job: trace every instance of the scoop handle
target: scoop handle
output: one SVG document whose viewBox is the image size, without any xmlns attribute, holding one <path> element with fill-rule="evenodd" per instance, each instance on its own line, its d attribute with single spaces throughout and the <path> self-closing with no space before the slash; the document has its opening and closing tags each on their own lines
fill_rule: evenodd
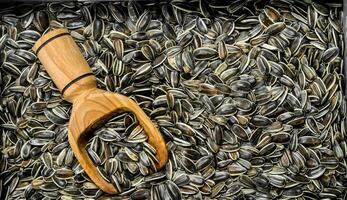
<svg viewBox="0 0 347 200">
<path fill-rule="evenodd" d="M 37 41 L 33 48 L 39 59 L 53 81 L 61 92 L 65 99 L 72 102 L 74 98 L 87 89 L 96 88 L 96 78 L 94 77 L 90 67 L 81 53 L 79 48 L 72 38 L 67 29 L 62 28 L 60 29 L 56 29 L 45 34 Z"/>
</svg>

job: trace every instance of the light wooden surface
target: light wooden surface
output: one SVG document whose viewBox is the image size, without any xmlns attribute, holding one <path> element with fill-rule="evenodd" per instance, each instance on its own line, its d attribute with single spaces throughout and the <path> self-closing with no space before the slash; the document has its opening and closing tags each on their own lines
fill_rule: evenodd
<svg viewBox="0 0 347 200">
<path fill-rule="evenodd" d="M 83 74 L 90 73 L 92 72 L 88 64 L 81 53 L 77 45 L 74 41 L 70 35 L 65 35 L 52 40 L 43 47 L 39 52 L 38 57 L 40 61 L 60 91 L 72 80 Z M 69 101 L 72 102 L 74 98 L 86 89 L 96 87 L 96 80 L 94 76 L 89 76 L 80 80 L 74 84 L 69 87 L 64 93 L 64 98 Z M 41 37 L 36 43 L 33 48 L 34 52 L 46 41 L 55 36 L 64 33 L 68 33 L 67 29 L 56 29 L 56 30 L 49 32 Z"/>
<path fill-rule="evenodd" d="M 73 103 L 73 108 L 69 123 L 69 129 L 68 136 L 70 145 L 77 159 L 90 178 L 99 188 L 108 193 L 113 194 L 118 192 L 113 185 L 102 178 L 93 162 L 89 157 L 85 149 L 87 141 L 87 135 L 94 129 L 101 125 L 111 117 L 122 112 L 132 112 L 134 114 L 148 136 L 148 142 L 158 151 L 156 156 L 159 161 L 156 165 L 157 170 L 161 168 L 167 163 L 168 155 L 165 142 L 158 130 L 140 107 L 132 100 L 125 96 L 96 88 L 96 81 L 94 76 L 90 76 L 80 80 L 69 87 L 64 94 L 64 98 Z M 83 74 L 90 72 L 90 68 L 84 59 L 77 46 L 70 35 L 65 35 L 51 41 L 39 51 L 38 57 L 52 79 L 61 91 L 70 81 Z M 64 29 L 57 29 L 46 34 L 37 42 L 33 48 L 35 52 L 40 45 L 50 38 L 67 31 Z"/>
</svg>

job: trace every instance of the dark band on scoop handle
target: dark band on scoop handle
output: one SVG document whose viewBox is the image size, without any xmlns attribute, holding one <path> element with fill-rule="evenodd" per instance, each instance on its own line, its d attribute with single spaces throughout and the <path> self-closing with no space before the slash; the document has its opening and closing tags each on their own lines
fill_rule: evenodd
<svg viewBox="0 0 347 200">
<path fill-rule="evenodd" d="M 63 88 L 61 92 L 62 94 L 63 96 L 64 94 L 64 93 L 71 85 L 84 78 L 89 76 L 93 76 L 95 74 L 91 73 L 85 73 L 87 74 L 82 74 L 82 75 L 77 77 L 70 82 Z"/>
<path fill-rule="evenodd" d="M 53 40 L 65 35 L 71 35 L 68 33 L 63 33 L 56 35 L 50 38 L 44 42 L 38 47 L 36 51 L 36 55 L 38 55 L 39 51 L 46 45 L 50 42 L 53 41 Z"/>
</svg>

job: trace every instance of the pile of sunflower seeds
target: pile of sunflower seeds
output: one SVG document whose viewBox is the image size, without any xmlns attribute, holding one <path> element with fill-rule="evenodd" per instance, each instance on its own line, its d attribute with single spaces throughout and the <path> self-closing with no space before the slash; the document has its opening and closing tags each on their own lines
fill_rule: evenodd
<svg viewBox="0 0 347 200">
<path fill-rule="evenodd" d="M 98 198 L 123 199 L 347 199 L 347 165 L 346 120 L 347 106 L 344 91 L 343 59 L 344 45 L 342 26 L 342 3 L 319 4 L 313 0 L 175 0 L 167 2 L 135 1 L 93 3 L 69 2 L 7 5 L 0 9 L 0 186 L 0 199 L 94 199 Z M 95 186 L 76 160 L 67 140 L 67 126 L 72 107 L 65 101 L 31 49 L 35 42 L 47 31 L 62 27 L 68 28 L 91 67 L 100 88 L 125 95 L 136 101 L 158 127 L 166 141 L 170 159 L 162 170 L 157 171 L 153 168 L 155 149 L 146 143 L 147 137 L 132 114 L 126 113 L 111 119 L 105 126 L 93 133 L 86 148 L 104 178 L 115 185 L 121 192 L 116 195 L 108 195 Z"/>
<path fill-rule="evenodd" d="M 117 190 L 121 192 L 130 189 L 135 186 L 145 178 L 146 180 L 151 172 L 156 171 L 156 165 L 158 161 L 156 157 L 156 149 L 147 142 L 148 137 L 145 133 L 143 129 L 138 123 L 136 119 L 132 113 L 124 113 L 124 114 L 114 117 L 100 128 L 94 131 L 94 135 L 90 139 L 86 147 L 87 153 L 97 167 L 97 169 L 101 176 L 108 182 L 112 182 Z"/>
</svg>

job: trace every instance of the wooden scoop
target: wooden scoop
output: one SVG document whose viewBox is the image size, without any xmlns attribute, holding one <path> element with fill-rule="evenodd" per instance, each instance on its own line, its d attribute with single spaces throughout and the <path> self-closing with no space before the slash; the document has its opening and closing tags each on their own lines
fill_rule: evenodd
<svg viewBox="0 0 347 200">
<path fill-rule="evenodd" d="M 82 55 L 78 47 L 66 29 L 56 29 L 42 36 L 36 43 L 33 48 L 44 67 L 62 94 L 65 100 L 73 103 L 73 107 L 68 129 L 68 139 L 75 156 L 87 174 L 98 187 L 107 193 L 114 194 L 118 192 L 113 185 L 102 178 L 93 162 L 89 157 L 85 148 L 87 141 L 86 135 L 96 128 L 101 125 L 113 116 L 122 112 L 132 112 L 136 117 L 148 136 L 148 141 L 157 151 L 156 157 L 159 161 L 156 165 L 157 170 L 162 168 L 167 161 L 168 157 L 166 145 L 159 131 L 144 112 L 134 101 L 127 97 L 122 95 L 99 89 L 96 86 L 96 80 L 88 64 Z"/>
</svg>

